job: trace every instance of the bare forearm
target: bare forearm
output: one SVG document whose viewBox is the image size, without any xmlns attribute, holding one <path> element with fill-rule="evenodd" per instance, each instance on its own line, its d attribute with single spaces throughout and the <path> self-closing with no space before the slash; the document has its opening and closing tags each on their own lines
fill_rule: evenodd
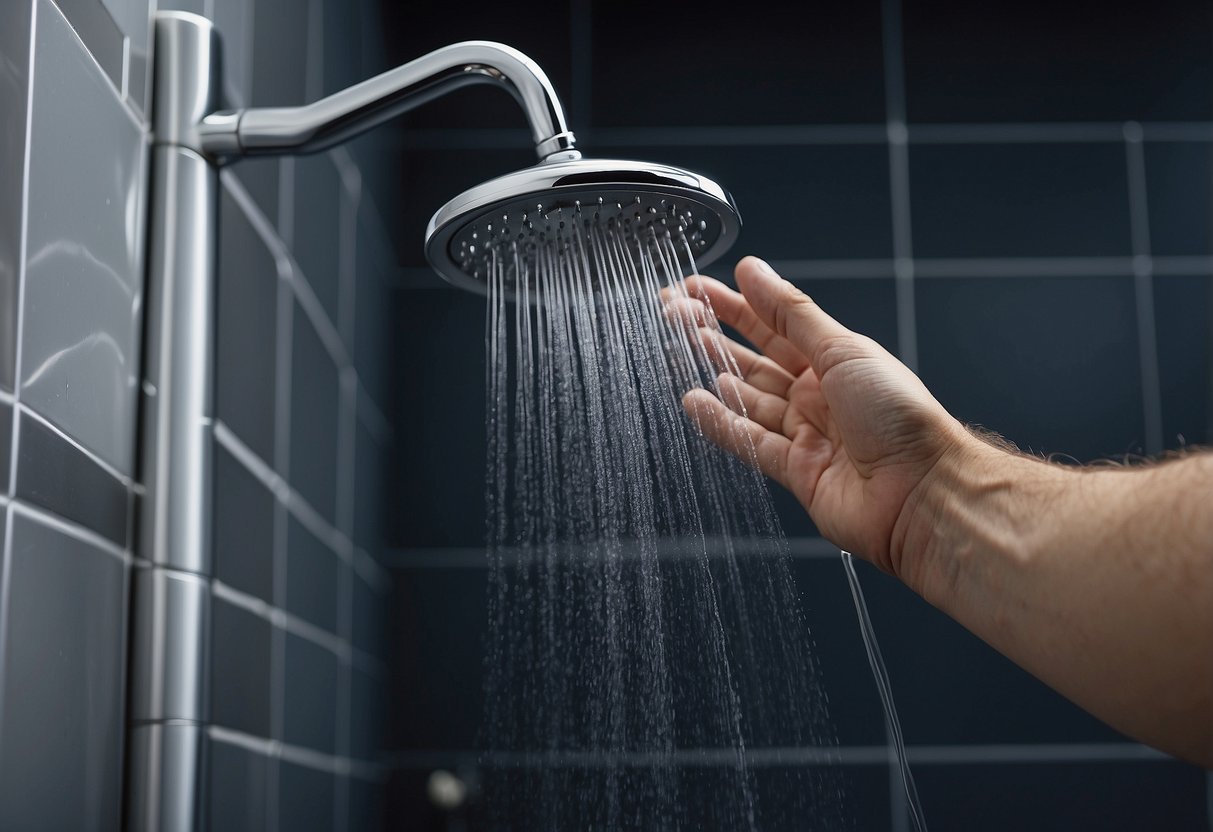
<svg viewBox="0 0 1213 832">
<path fill-rule="evenodd" d="M 906 583 L 1017 663 L 1116 728 L 1187 759 L 1213 767 L 1213 455 L 1205 454 L 1136 469 L 1105 467 L 1076 470 L 1010 454 L 968 438 L 947 455 L 913 501 L 894 562 Z"/>
</svg>

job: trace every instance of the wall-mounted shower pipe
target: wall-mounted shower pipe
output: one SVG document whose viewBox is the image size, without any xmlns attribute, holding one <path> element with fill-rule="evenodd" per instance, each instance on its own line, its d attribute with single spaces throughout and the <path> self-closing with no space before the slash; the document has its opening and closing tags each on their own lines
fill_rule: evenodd
<svg viewBox="0 0 1213 832">
<path fill-rule="evenodd" d="M 138 549 L 132 589 L 132 627 L 126 827 L 132 830 L 195 830 L 207 827 L 205 803 L 212 581 L 211 523 L 216 249 L 220 164 L 244 155 L 313 152 L 335 145 L 446 92 L 471 83 L 495 83 L 513 93 L 528 116 L 539 160 L 566 163 L 579 157 L 559 103 L 546 76 L 534 62 L 508 46 L 474 41 L 447 47 L 307 106 L 223 110 L 219 41 L 209 19 L 182 12 L 160 12 L 155 15 L 146 333 L 139 469 L 145 493 L 140 505 Z"/>
<path fill-rule="evenodd" d="M 470 40 L 445 47 L 305 106 L 280 108 L 264 107 L 211 113 L 192 124 L 177 125 L 185 138 L 192 132 L 200 150 L 219 159 L 240 156 L 316 152 L 344 142 L 388 120 L 461 87 L 484 82 L 501 86 L 515 97 L 526 113 L 539 161 L 573 150 L 574 134 L 568 130 L 561 105 L 544 71 L 522 52 L 499 43 Z"/>
</svg>

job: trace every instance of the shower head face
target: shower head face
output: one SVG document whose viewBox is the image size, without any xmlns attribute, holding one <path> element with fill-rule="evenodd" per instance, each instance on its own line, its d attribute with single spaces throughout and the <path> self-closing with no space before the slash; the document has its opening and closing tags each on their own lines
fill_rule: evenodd
<svg viewBox="0 0 1213 832">
<path fill-rule="evenodd" d="M 699 268 L 719 258 L 735 241 L 742 222 L 730 194 L 715 182 L 701 175 L 675 167 L 638 161 L 569 159 L 545 161 L 476 186 L 447 203 L 431 218 L 426 237 L 426 257 L 438 274 L 453 285 L 484 294 L 488 289 L 487 278 L 493 257 L 516 252 L 524 257 L 549 242 L 556 242 L 592 225 L 615 229 L 634 243 L 669 232 L 692 257 Z"/>
</svg>

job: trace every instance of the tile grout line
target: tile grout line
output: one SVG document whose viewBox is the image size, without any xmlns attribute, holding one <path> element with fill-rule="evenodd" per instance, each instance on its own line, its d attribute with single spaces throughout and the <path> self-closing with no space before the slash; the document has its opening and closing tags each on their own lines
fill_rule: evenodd
<svg viewBox="0 0 1213 832">
<path fill-rule="evenodd" d="M 276 278 L 275 407 L 274 469 L 289 493 L 290 443 L 294 308 L 293 294 L 289 281 L 289 265 L 284 269 L 282 259 L 275 257 Z M 287 606 L 287 587 L 289 508 L 278 489 L 271 489 L 274 499 L 272 566 L 274 603 L 284 612 Z M 271 647 L 271 736 L 282 739 L 285 735 L 286 677 L 286 626 L 273 628 Z M 267 824 L 271 830 L 278 827 L 278 803 L 281 774 L 279 764 L 276 758 L 270 766 L 267 795 L 272 797 L 267 806 Z M 287 202 L 293 198 L 293 163 L 288 173 L 286 165 L 279 163 L 278 215 L 281 223 Z M 286 175 L 290 175 L 290 184 L 283 184 Z"/>
<path fill-rule="evenodd" d="M 735 749 L 721 748 L 680 748 L 669 754 L 630 752 L 608 755 L 597 752 L 484 752 L 468 749 L 446 751 L 408 750 L 389 755 L 389 766 L 396 769 L 436 768 L 464 762 L 474 767 L 503 767 L 615 765 L 647 766 L 656 763 L 686 767 L 727 767 L 736 764 Z M 1099 762 L 1149 762 L 1176 763 L 1175 758 L 1151 747 L 1129 741 L 1102 743 L 996 743 L 969 745 L 907 745 L 907 758 L 915 765 L 1085 764 Z M 845 746 L 758 747 L 746 750 L 748 763 L 754 767 L 785 767 L 791 765 L 884 766 L 888 761 L 887 745 L 855 745 Z M 894 789 L 904 796 L 899 782 Z"/>
<path fill-rule="evenodd" d="M 338 528 L 351 542 L 350 555 L 340 569 L 338 584 L 338 633 L 352 649 L 353 584 L 355 556 L 354 551 L 355 482 L 358 379 L 353 363 L 339 368 L 340 409 L 338 416 L 338 462 L 336 470 L 338 498 L 336 518 Z M 363 188 L 359 171 L 347 154 L 342 154 L 339 168 L 345 193 L 338 219 L 341 238 L 340 285 L 344 290 L 338 312 L 343 335 L 348 341 L 351 363 L 356 352 L 358 249 L 357 221 Z M 336 749 L 340 757 L 349 758 L 352 745 L 352 653 L 348 651 L 338 662 L 338 684 L 336 700 Z M 338 779 L 335 819 L 339 829 L 348 825 L 350 802 L 348 777 Z"/>
<path fill-rule="evenodd" d="M 350 361 L 335 323 L 331 320 L 298 263 L 275 227 L 260 209 L 239 180 L 225 170 L 221 172 L 221 180 L 228 193 L 244 212 L 245 216 L 278 264 L 279 271 L 288 271 L 296 296 L 333 361 L 340 365 Z"/>
<path fill-rule="evenodd" d="M 898 358 L 916 373 L 918 366 L 911 214 L 906 101 L 901 0 L 881 0 L 881 28 L 889 167 Z M 908 832 L 909 822 L 905 795 L 900 786 L 898 760 L 887 718 L 885 724 L 891 832 Z"/>
<path fill-rule="evenodd" d="M 346 774 L 372 782 L 379 782 L 383 775 L 383 767 L 375 764 L 340 756 L 255 735 L 218 725 L 211 725 L 206 728 L 211 741 L 219 742 L 270 758 L 280 758 L 288 762 L 315 770 L 336 775 Z"/>
<path fill-rule="evenodd" d="M 1134 275 L 1134 261 L 1131 255 L 1094 256 L 913 258 L 915 280 L 966 278 L 1096 277 L 1115 278 Z M 772 259 L 771 264 L 788 280 L 811 280 L 886 279 L 895 277 L 895 262 L 894 258 L 810 259 Z M 1200 255 L 1151 256 L 1153 277 L 1206 276 L 1213 272 L 1213 257 Z M 409 279 L 427 278 L 432 272 L 426 267 L 405 267 L 402 271 L 406 281 L 389 288 L 399 291 L 457 291 L 445 286 L 408 285 Z"/>
<path fill-rule="evenodd" d="M 224 422 L 216 420 L 213 427 L 215 439 L 241 466 L 264 486 L 275 498 L 287 507 L 291 515 L 310 531 L 340 559 L 345 560 L 352 558 L 353 544 L 345 535 L 332 525 L 297 492 L 289 486 L 285 479 L 238 438 Z"/>
<path fill-rule="evenodd" d="M 584 130 L 583 141 L 592 136 L 595 143 L 625 146 L 692 146 L 697 147 L 828 146 L 878 145 L 887 143 L 887 124 L 860 123 L 856 124 L 826 124 L 666 127 L 655 125 L 644 127 L 606 127 Z M 1122 122 L 1030 122 L 1026 123 L 935 123 L 907 124 L 907 143 L 914 145 L 981 144 L 1107 144 L 1123 142 Z M 462 150 L 514 150 L 529 147 L 525 129 L 479 127 L 475 128 L 411 128 L 401 132 L 399 142 L 405 150 L 457 149 Z M 1213 142 L 1213 122 L 1144 122 L 1142 126 L 1145 142 Z"/>
<path fill-rule="evenodd" d="M 1162 419 L 1162 400 L 1153 289 L 1153 266 L 1151 258 L 1147 184 L 1141 124 L 1131 121 L 1124 124 L 1123 131 L 1126 160 L 1136 319 L 1146 453 L 1151 456 L 1161 453 L 1164 446 Z"/>
<path fill-rule="evenodd" d="M 28 405 L 14 399 L 13 404 L 14 418 L 20 413 L 38 422 L 75 450 L 81 453 L 127 490 L 142 490 L 142 485 L 135 482 L 131 476 L 123 473 L 110 463 L 55 424 L 51 420 Z"/>
</svg>

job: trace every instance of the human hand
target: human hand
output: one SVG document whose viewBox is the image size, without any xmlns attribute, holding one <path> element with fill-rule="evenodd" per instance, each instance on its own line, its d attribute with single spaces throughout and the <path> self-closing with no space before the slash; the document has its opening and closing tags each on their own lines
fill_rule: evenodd
<svg viewBox="0 0 1213 832">
<path fill-rule="evenodd" d="M 666 294 L 667 311 L 701 342 L 721 373 L 717 380 L 717 395 L 702 389 L 691 390 L 683 398 L 684 407 L 709 439 L 782 484 L 798 498 L 826 539 L 904 579 L 902 559 L 908 546 L 925 545 L 925 541 L 910 540 L 912 520 L 941 461 L 969 452 L 976 440 L 935 400 L 916 375 L 872 339 L 846 329 L 760 259 L 747 256 L 734 271 L 741 294 L 712 278 L 696 276 L 687 279 L 688 298 Z M 715 323 L 716 318 L 734 328 L 759 349 L 761 354 L 725 337 Z"/>
</svg>

